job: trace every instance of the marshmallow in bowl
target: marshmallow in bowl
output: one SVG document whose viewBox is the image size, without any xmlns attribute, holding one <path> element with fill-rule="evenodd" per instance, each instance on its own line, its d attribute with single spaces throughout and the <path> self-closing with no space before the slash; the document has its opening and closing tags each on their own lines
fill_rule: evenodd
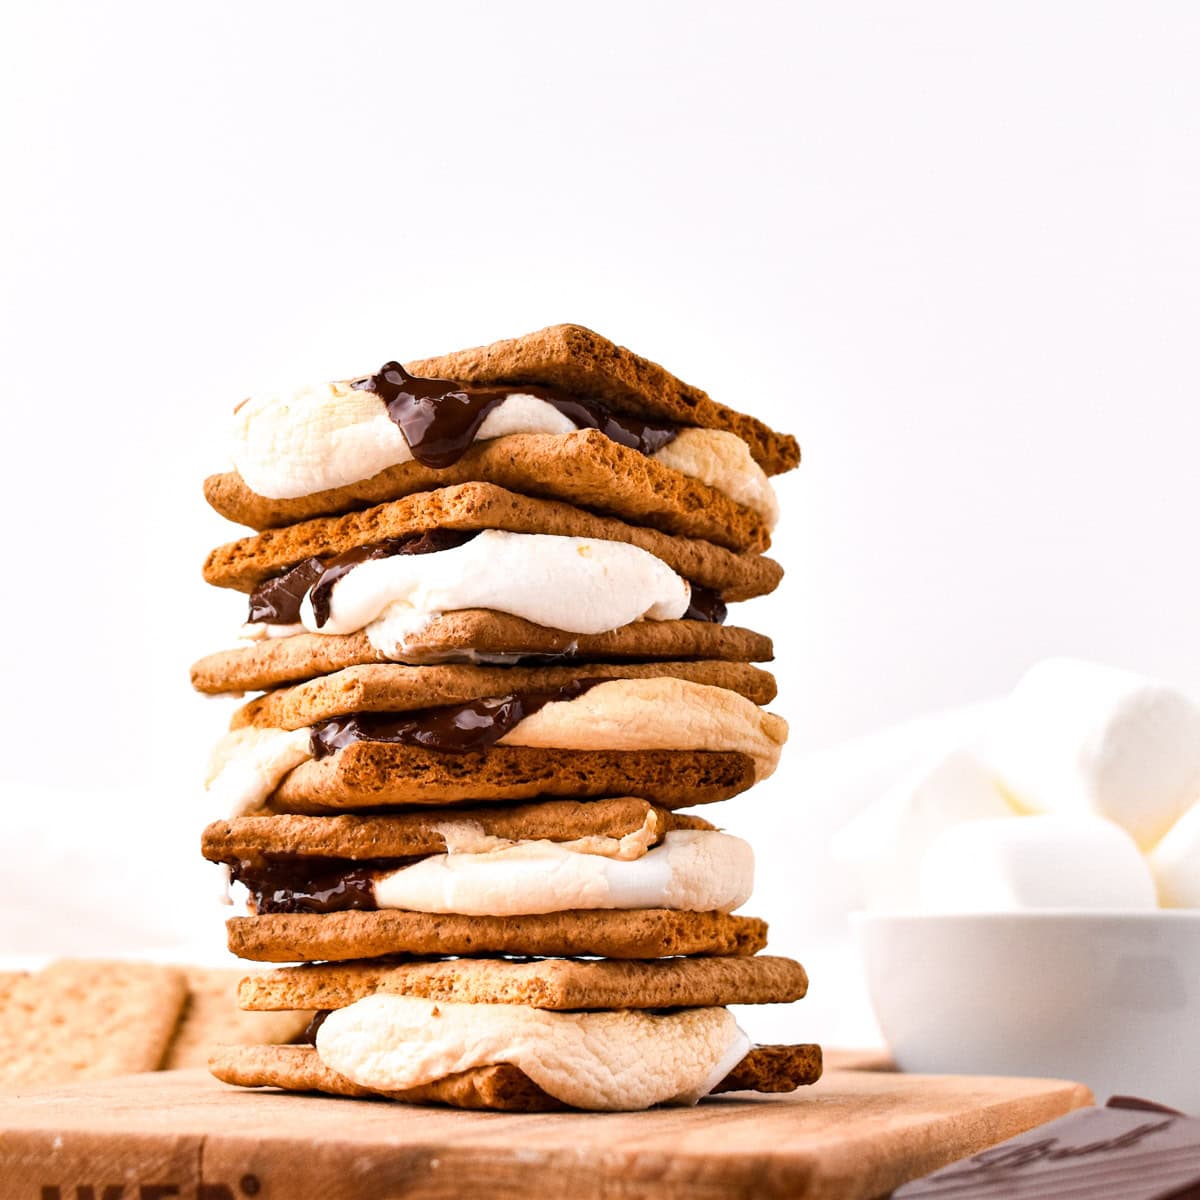
<svg viewBox="0 0 1200 1200">
<path fill-rule="evenodd" d="M 1149 855 L 1149 860 L 1158 888 L 1160 906 L 1167 908 L 1200 908 L 1200 802 L 1196 802 L 1168 832 Z"/>
<path fill-rule="evenodd" d="M 934 758 L 878 799 L 837 835 L 832 848 L 836 857 L 854 869 L 860 878 L 867 907 L 900 910 L 919 908 L 918 876 L 922 860 L 930 844 L 944 831 L 965 822 L 1017 817 L 993 778 L 975 755 L 964 749 L 956 749 Z"/>
<path fill-rule="evenodd" d="M 1200 797 L 1200 708 L 1179 690 L 1133 673 L 1092 663 L 1063 658 L 1044 661 L 1029 671 L 1002 705 L 985 736 L 984 754 L 997 779 L 1019 806 L 1031 812 L 1090 814 L 1106 817 L 1126 829 L 1144 850 L 1151 849 Z"/>
<path fill-rule="evenodd" d="M 1026 910 L 1153 909 L 1157 904 L 1155 884 L 1148 863 L 1129 834 L 1110 821 L 1092 816 L 1041 815 L 1012 820 L 987 819 L 956 824 L 937 837 L 924 855 L 919 872 L 919 887 L 922 910 L 937 913 L 994 913 Z"/>
</svg>

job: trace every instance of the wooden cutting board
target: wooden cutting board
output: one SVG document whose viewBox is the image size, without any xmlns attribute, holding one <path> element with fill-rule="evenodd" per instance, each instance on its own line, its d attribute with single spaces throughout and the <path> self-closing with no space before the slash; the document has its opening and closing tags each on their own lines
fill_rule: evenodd
<svg viewBox="0 0 1200 1200">
<path fill-rule="evenodd" d="M 346 1200 L 569 1197 L 573 1200 L 683 1197 L 698 1200 L 732 1197 L 851 1200 L 883 1195 L 901 1183 L 1091 1102 L 1083 1085 L 1043 1080 L 917 1076 L 832 1070 L 818 1085 L 787 1096 L 717 1097 L 691 1109 L 664 1109 L 632 1114 L 511 1114 L 462 1112 L 376 1102 L 236 1090 L 197 1071 L 163 1072 L 0 1098 L 0 1196 L 5 1200 L 205 1200 Z"/>
</svg>

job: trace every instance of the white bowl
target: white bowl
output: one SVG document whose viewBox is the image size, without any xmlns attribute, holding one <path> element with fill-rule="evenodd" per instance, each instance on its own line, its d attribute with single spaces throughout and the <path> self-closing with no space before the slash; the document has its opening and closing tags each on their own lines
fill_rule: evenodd
<svg viewBox="0 0 1200 1200">
<path fill-rule="evenodd" d="M 919 1073 L 1009 1075 L 1063 1078 L 1086 1083 L 1102 1103 L 1110 1094 L 1135 1094 L 1200 1115 L 1200 911 L 1162 911 L 1141 913 L 1065 912 L 943 915 L 857 914 L 852 920 L 864 956 L 868 985 L 875 1014 L 901 1070 Z"/>
</svg>

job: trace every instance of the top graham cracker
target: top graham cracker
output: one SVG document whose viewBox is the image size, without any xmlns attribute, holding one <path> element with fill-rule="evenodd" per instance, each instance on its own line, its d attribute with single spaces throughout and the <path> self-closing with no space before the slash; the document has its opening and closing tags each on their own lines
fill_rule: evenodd
<svg viewBox="0 0 1200 1200">
<path fill-rule="evenodd" d="M 774 431 L 763 422 L 713 401 L 705 391 L 683 382 L 659 365 L 577 324 L 560 324 L 520 337 L 409 363 L 408 368 L 413 374 L 477 385 L 533 384 L 579 394 L 645 418 L 664 418 L 678 423 L 730 431 L 745 440 L 754 458 L 768 474 L 778 474 L 798 466 L 801 452 L 795 437 Z"/>
</svg>

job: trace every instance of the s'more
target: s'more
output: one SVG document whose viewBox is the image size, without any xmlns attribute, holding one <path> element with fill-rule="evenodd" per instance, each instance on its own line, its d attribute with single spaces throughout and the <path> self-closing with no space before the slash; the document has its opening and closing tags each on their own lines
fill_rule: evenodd
<svg viewBox="0 0 1200 1200">
<path fill-rule="evenodd" d="M 775 771 L 788 729 L 767 707 L 776 696 L 768 637 L 727 623 L 727 604 L 771 593 L 783 571 L 766 553 L 779 511 L 770 477 L 799 464 L 797 443 L 589 330 L 567 325 L 438 358 L 384 364 L 376 373 L 249 398 L 234 410 L 230 469 L 205 481 L 208 503 L 248 531 L 208 555 L 203 578 L 245 597 L 237 643 L 195 663 L 191 681 L 201 693 L 239 697 L 206 780 L 215 818 L 202 836 L 202 854 L 225 868 L 244 911 L 228 920 L 229 949 L 244 959 L 278 966 L 243 980 L 238 1001 L 245 1011 L 315 1013 L 299 1044 L 217 1047 L 210 1069 L 229 1084 L 504 1111 L 635 1110 L 731 1091 L 786 1092 L 820 1077 L 819 1046 L 755 1046 L 728 1006 L 800 1000 L 808 984 L 800 963 L 766 953 L 766 922 L 740 912 L 753 893 L 753 848 L 689 809 L 738 796 Z"/>
</svg>

